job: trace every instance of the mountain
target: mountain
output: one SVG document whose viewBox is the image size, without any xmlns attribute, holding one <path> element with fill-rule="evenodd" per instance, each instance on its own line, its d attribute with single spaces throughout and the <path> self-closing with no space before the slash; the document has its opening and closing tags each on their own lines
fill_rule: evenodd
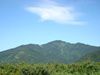
<svg viewBox="0 0 100 75">
<path fill-rule="evenodd" d="M 83 56 L 80 60 L 80 61 L 84 61 L 88 60 L 91 61 L 100 62 L 100 50 L 96 50 L 96 51 L 91 52 Z"/>
<path fill-rule="evenodd" d="M 73 63 L 77 61 L 81 58 L 87 54 L 91 53 L 95 51 L 100 50 L 100 47 L 97 47 L 84 44 L 80 43 L 76 43 L 74 44 L 59 40 L 54 40 L 56 41 L 52 41 L 45 44 L 40 45 L 36 44 L 21 45 L 21 46 L 11 49 L 1 52 L 0 53 L 0 63 L 17 63 L 21 62 L 34 63 Z"/>
<path fill-rule="evenodd" d="M 0 55 L 0 62 L 11 62 L 9 63 L 14 62 L 24 62 L 22 61 L 29 62 L 27 61 L 31 62 L 35 61 L 33 62 L 36 62 L 34 63 L 42 61 L 43 54 L 39 52 L 41 51 L 38 51 L 43 49 L 38 45 L 32 44 L 28 44 L 30 45 L 24 45 L 11 49 L 10 49 L 6 51 L 1 52 Z"/>
</svg>

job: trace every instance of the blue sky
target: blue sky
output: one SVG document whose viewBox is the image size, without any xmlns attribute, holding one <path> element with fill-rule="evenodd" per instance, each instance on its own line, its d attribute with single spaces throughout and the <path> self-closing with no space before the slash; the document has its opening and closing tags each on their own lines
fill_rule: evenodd
<svg viewBox="0 0 100 75">
<path fill-rule="evenodd" d="M 62 40 L 68 42 L 74 43 L 79 42 L 92 45 L 99 46 L 100 46 L 100 0 L 0 0 L 0 51 L 16 47 L 23 44 L 31 44 L 29 43 L 41 44 L 46 43 L 50 41 L 57 40 Z"/>
</svg>

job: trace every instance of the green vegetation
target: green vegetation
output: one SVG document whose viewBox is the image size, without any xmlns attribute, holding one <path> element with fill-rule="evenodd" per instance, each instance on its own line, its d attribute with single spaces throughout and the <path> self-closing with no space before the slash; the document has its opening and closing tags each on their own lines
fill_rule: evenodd
<svg viewBox="0 0 100 75">
<path fill-rule="evenodd" d="M 25 45 L 24 45 L 11 49 L 1 52 L 0 53 L 0 75 L 100 75 L 100 47 L 98 47 L 87 45 L 80 43 L 73 44 L 62 41 L 54 41 L 46 44 L 40 45 L 33 44 Z M 78 62 L 77 63 L 73 64 L 74 62 Z M 23 62 L 25 63 L 20 63 Z M 91 61 L 88 61 L 89 60 Z M 91 62 L 92 61 L 94 62 Z M 67 64 L 68 63 L 70 64 Z"/>
<path fill-rule="evenodd" d="M 91 63 L 89 62 L 85 62 L 83 63 L 69 64 L 24 64 L 26 63 L 22 64 L 1 64 L 0 67 L 0 75 L 100 75 L 100 63 L 96 63 L 92 62 Z"/>
</svg>

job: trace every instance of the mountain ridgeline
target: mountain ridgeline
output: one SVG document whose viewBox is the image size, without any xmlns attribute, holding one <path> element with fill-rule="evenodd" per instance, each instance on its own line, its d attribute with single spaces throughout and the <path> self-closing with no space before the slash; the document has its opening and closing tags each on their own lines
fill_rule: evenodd
<svg viewBox="0 0 100 75">
<path fill-rule="evenodd" d="M 22 62 L 31 63 L 72 63 L 82 60 L 80 61 L 84 60 L 88 60 L 87 59 L 94 61 L 100 61 L 100 47 L 92 46 L 80 43 L 78 43 L 74 44 L 59 40 L 57 40 L 44 44 L 41 45 L 35 44 L 21 45 L 21 46 L 11 49 L 1 52 L 0 53 L 0 63 L 18 63 Z"/>
</svg>

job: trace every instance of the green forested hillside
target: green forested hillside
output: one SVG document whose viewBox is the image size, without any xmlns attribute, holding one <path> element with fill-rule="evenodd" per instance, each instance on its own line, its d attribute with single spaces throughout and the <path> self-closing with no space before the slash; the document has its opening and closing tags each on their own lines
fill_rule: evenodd
<svg viewBox="0 0 100 75">
<path fill-rule="evenodd" d="M 42 61 L 44 56 L 39 50 L 41 50 L 41 47 L 38 45 L 32 44 L 28 44 L 30 45 L 24 45 L 11 49 L 10 49 L 6 51 L 4 51 L 0 53 L 0 62 L 3 63 L 12 63 L 25 62 L 32 62 L 36 63 Z"/>
<path fill-rule="evenodd" d="M 88 60 L 98 62 L 100 62 L 100 50 L 95 50 L 97 51 L 94 51 L 90 53 L 87 54 L 80 59 L 80 61 L 84 61 Z"/>
<path fill-rule="evenodd" d="M 100 63 L 96 63 L 90 62 L 92 63 L 88 62 L 83 62 L 85 63 L 70 64 L 0 64 L 0 75 L 100 75 Z"/>
<path fill-rule="evenodd" d="M 22 62 L 31 63 L 73 63 L 80 59 L 81 58 L 85 55 L 89 53 L 93 52 L 97 50 L 100 50 L 100 47 L 98 47 L 87 45 L 80 43 L 78 43 L 74 44 L 59 40 L 55 40 L 57 41 L 54 41 L 44 44 L 41 45 L 35 44 L 22 45 L 18 47 L 11 49 L 1 52 L 0 53 L 0 63 L 18 63 Z"/>
</svg>

